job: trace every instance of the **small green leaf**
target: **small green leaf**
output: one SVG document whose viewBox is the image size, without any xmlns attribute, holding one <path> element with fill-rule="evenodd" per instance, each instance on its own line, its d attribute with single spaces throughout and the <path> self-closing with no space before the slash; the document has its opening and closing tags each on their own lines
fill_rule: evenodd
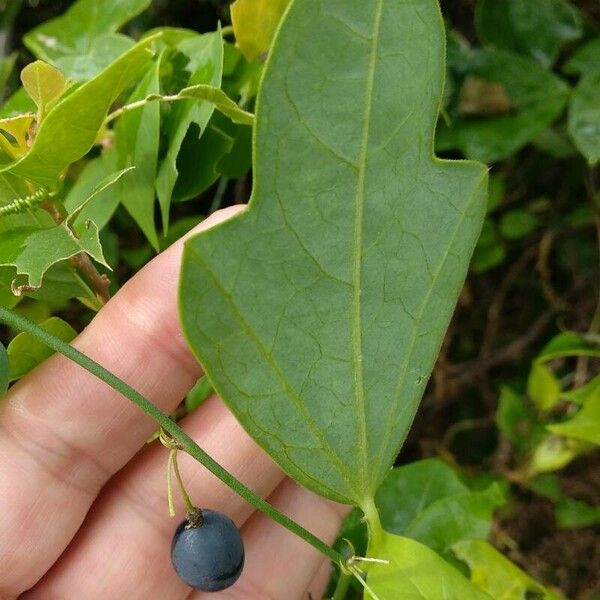
<svg viewBox="0 0 600 600">
<path fill-rule="evenodd" d="M 8 347 L 8 355 L 10 359 L 10 375 L 11 381 L 19 379 L 52 355 L 54 351 L 29 333 L 21 333 L 12 340 Z M 76 337 L 77 333 L 68 323 L 57 317 L 52 317 L 40 324 L 41 328 L 66 342 L 70 342 Z"/>
<path fill-rule="evenodd" d="M 331 3 L 327 0 L 294 0 L 282 24 L 263 77 L 256 115 L 254 189 L 248 210 L 186 242 L 180 290 L 181 319 L 189 342 L 221 396 L 257 442 L 295 479 L 316 492 L 342 502 L 364 505 L 384 480 L 409 429 L 461 289 L 486 209 L 487 170 L 481 163 L 441 161 L 430 153 L 444 83 L 444 28 L 437 1 Z"/>
<path fill-rule="evenodd" d="M 528 467 L 528 472 L 531 477 L 541 473 L 550 473 L 561 469 L 571 462 L 582 450 L 581 444 L 560 435 L 548 434 L 535 448 L 532 454 Z"/>
<path fill-rule="evenodd" d="M 538 361 L 545 362 L 556 358 L 570 356 L 583 356 L 600 357 L 600 345 L 591 341 L 588 341 L 579 335 L 571 332 L 566 332 L 557 335 L 544 347 L 536 359 Z"/>
<path fill-rule="evenodd" d="M 0 401 L 5 396 L 8 390 L 10 379 L 10 367 L 8 355 L 7 351 L 4 345 L 0 341 Z"/>
<path fill-rule="evenodd" d="M 60 175 L 69 165 L 83 157 L 92 147 L 101 128 L 108 110 L 116 99 L 137 75 L 140 69 L 150 58 L 148 47 L 152 40 L 150 38 L 141 42 L 114 62 L 96 77 L 59 101 L 48 113 L 37 134 L 33 145 L 27 154 L 18 161 L 0 168 L 0 172 L 10 172 L 43 186 L 50 187 L 55 186 Z"/>
<path fill-rule="evenodd" d="M 568 120 L 568 126 L 569 132 L 577 148 L 592 166 L 600 162 L 600 71 L 583 76 L 575 89 L 570 102 Z"/>
<path fill-rule="evenodd" d="M 0 102 L 4 97 L 4 88 L 12 73 L 14 69 L 18 56 L 18 52 L 14 52 L 7 56 L 0 58 Z"/>
<path fill-rule="evenodd" d="M 593 506 L 584 502 L 565 497 L 556 505 L 555 513 L 558 526 L 562 529 L 575 529 L 600 525 L 600 507 Z"/>
<path fill-rule="evenodd" d="M 369 556 L 389 561 L 389 564 L 375 564 L 369 568 L 367 583 L 379 600 L 440 600 L 449 599 L 472 600 L 490 600 L 490 596 L 480 591 L 461 573 L 428 547 L 411 539 L 390 534 L 383 532 L 379 543 L 370 547 Z M 365 592 L 365 599 L 373 597 Z"/>
<path fill-rule="evenodd" d="M 237 44 L 247 60 L 252 61 L 269 50 L 275 32 L 285 10 L 289 4 L 291 0 L 236 0 L 231 6 L 231 17 Z"/>
<path fill-rule="evenodd" d="M 538 409 L 542 412 L 546 412 L 554 408 L 559 400 L 561 390 L 559 381 L 549 367 L 542 363 L 535 362 L 529 374 L 527 388 L 528 394 Z"/>
<path fill-rule="evenodd" d="M 480 540 L 467 540 L 457 543 L 453 548 L 453 552 L 470 567 L 472 583 L 495 600 L 522 600 L 526 598 L 539 598 L 545 600 L 561 600 L 562 596 L 555 594 L 547 589 L 524 572 L 487 542 Z"/>
<path fill-rule="evenodd" d="M 178 177 L 177 160 L 181 147 L 190 126 L 194 123 L 199 127 L 199 135 L 202 135 L 214 111 L 214 104 L 210 102 L 202 102 L 192 99 L 174 103 L 168 116 L 165 127 L 168 139 L 166 156 L 160 165 L 156 185 L 156 189 L 161 209 L 163 228 L 167 231 L 169 220 L 169 212 L 173 191 Z M 187 55 L 190 61 L 186 68 L 192 72 L 187 87 L 207 85 L 219 88 L 221 84 L 223 63 L 223 44 L 221 32 L 209 34 L 184 39 L 177 45 L 177 49 Z"/>
<path fill-rule="evenodd" d="M 120 55 L 130 49 L 134 45 L 131 39 L 115 32 L 148 7 L 152 0 L 121 0 L 117 2 L 110 0 L 79 0 L 72 5 L 66 13 L 59 17 L 45 22 L 25 35 L 23 40 L 28 49 L 37 57 L 56 66 L 72 79 L 79 81 L 90 79 L 104 69 Z"/>
<path fill-rule="evenodd" d="M 496 423 L 498 428 L 510 443 L 521 452 L 528 452 L 541 441 L 545 433 L 545 428 L 539 422 L 534 412 L 526 402 L 524 398 L 508 386 L 503 386 L 501 390 L 498 407 L 496 414 Z"/>
<path fill-rule="evenodd" d="M 591 74 L 589 73 L 600 71 L 600 37 L 596 37 L 578 49 L 567 62 L 564 67 L 564 71 L 569 74 L 580 75 Z"/>
<path fill-rule="evenodd" d="M 25 89 L 35 103 L 38 109 L 37 124 L 41 124 L 49 109 L 60 97 L 67 88 L 67 80 L 61 71 L 51 65 L 40 60 L 38 60 L 27 65 L 21 72 L 21 80 Z"/>
<path fill-rule="evenodd" d="M 582 441 L 600 445 L 600 389 L 590 397 L 573 418 L 562 423 L 546 426 L 549 430 L 556 434 Z"/>
<path fill-rule="evenodd" d="M 94 223 L 90 222 L 80 238 L 76 238 L 65 223 L 48 229 L 17 229 L 3 234 L 0 240 L 0 265 L 17 267 L 17 274 L 26 275 L 26 285 L 16 285 L 13 291 L 18 294 L 39 288 L 42 284 L 43 276 L 52 265 L 77 255 L 81 252 L 85 252 L 102 264 L 106 266 L 98 236 L 98 230 Z"/>
<path fill-rule="evenodd" d="M 188 99 L 192 99 L 210 102 L 223 114 L 233 122 L 239 124 L 252 126 L 254 122 L 254 115 L 242 109 L 219 88 L 209 85 L 196 85 L 182 89 L 176 96 Z"/>
<path fill-rule="evenodd" d="M 499 229 L 502 236 L 507 239 L 513 240 L 517 240 L 527 236 L 537 228 L 538 224 L 538 220 L 528 211 L 521 209 L 514 209 L 504 214 L 501 219 L 499 225 Z"/>
<path fill-rule="evenodd" d="M 583 34 L 583 21 L 578 11 L 567 0 L 507 0 L 503 1 L 493 0 L 479 0 L 476 6 L 476 24 L 480 36 L 484 41 L 497 47 L 526 54 L 534 58 L 546 67 L 550 67 L 554 62 L 559 52 L 564 45 L 580 38 Z"/>
</svg>

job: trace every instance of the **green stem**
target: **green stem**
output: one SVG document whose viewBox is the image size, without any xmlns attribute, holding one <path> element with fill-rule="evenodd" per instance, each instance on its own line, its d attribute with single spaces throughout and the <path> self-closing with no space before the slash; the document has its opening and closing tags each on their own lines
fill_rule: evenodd
<svg viewBox="0 0 600 600">
<path fill-rule="evenodd" d="M 339 577 L 332 600 L 345 600 L 347 594 L 349 589 L 350 584 L 352 580 L 353 576 L 350 572 L 344 569 L 340 569 L 340 573 Z"/>
<path fill-rule="evenodd" d="M 38 326 L 10 310 L 0 306 L 0 320 L 13 328 L 29 333 L 37 339 L 82 367 L 130 400 L 151 417 L 181 445 L 182 449 L 201 463 L 231 489 L 256 508 L 287 529 L 304 540 L 325 556 L 337 564 L 343 564 L 344 559 L 341 554 L 284 514 L 280 512 L 238 480 L 197 445 L 179 426 L 141 394 L 103 367 L 84 354 Z"/>
<path fill-rule="evenodd" d="M 368 528 L 370 544 L 374 547 L 378 547 L 380 543 L 383 532 L 378 510 L 373 499 L 374 498 L 369 498 L 360 506 L 364 513 Z"/>
</svg>

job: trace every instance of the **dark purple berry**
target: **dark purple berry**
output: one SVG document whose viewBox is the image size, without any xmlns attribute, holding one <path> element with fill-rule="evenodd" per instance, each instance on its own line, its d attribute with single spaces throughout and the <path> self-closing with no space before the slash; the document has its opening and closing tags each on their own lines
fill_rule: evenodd
<svg viewBox="0 0 600 600">
<path fill-rule="evenodd" d="M 207 509 L 199 509 L 196 524 L 187 519 L 178 526 L 173 538 L 171 550 L 171 560 L 176 572 L 183 581 L 196 589 L 207 592 L 214 592 L 223 590 L 234 584 L 241 574 L 244 563 L 244 549 L 242 539 L 239 531 L 231 519 L 221 513 Z"/>
</svg>

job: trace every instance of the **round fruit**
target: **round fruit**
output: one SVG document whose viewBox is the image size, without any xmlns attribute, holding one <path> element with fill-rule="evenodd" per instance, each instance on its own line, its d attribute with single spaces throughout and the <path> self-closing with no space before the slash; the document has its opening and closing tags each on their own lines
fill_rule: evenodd
<svg viewBox="0 0 600 600">
<path fill-rule="evenodd" d="M 196 589 L 207 592 L 214 592 L 223 590 L 234 584 L 241 574 L 244 563 L 244 549 L 242 539 L 239 531 L 231 519 L 221 513 L 207 509 L 199 509 L 195 519 L 185 520 L 178 526 L 173 538 L 171 550 L 171 560 L 176 572 L 183 581 Z"/>
</svg>

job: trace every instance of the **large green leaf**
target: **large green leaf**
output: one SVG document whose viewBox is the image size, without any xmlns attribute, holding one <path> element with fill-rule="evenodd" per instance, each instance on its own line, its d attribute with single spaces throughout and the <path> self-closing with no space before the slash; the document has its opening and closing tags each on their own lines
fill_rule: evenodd
<svg viewBox="0 0 600 600">
<path fill-rule="evenodd" d="M 442 94 L 444 74 L 444 30 L 437 0 L 419 0 L 409 3 L 392 0 L 363 1 L 297 0 L 291 6 L 272 49 L 256 106 L 254 190 L 248 211 L 190 240 L 185 247 L 181 285 L 181 312 L 185 333 L 215 388 L 249 432 L 291 476 L 318 493 L 340 501 L 363 505 L 371 499 L 388 471 L 410 427 L 462 285 L 484 215 L 487 170 L 479 163 L 442 161 L 432 156 L 432 140 Z"/>
<path fill-rule="evenodd" d="M 10 360 L 10 376 L 11 380 L 19 379 L 53 354 L 53 350 L 29 333 L 21 333 L 12 340 L 7 349 Z M 66 342 L 70 342 L 76 337 L 77 333 L 68 323 L 57 317 L 52 317 L 39 324 L 41 328 Z"/>
<path fill-rule="evenodd" d="M 555 60 L 560 50 L 565 44 L 578 39 L 583 35 L 583 23 L 580 13 L 566 0 L 478 0 L 476 7 L 476 22 L 479 33 L 483 40 L 498 47 L 530 55 L 546 67 L 550 66 Z"/>
<path fill-rule="evenodd" d="M 576 146 L 592 166 L 600 162 L 600 71 L 583 76 L 574 91 L 569 108 L 568 126 L 570 134 Z"/>
<path fill-rule="evenodd" d="M 177 160 L 181 147 L 190 126 L 195 123 L 199 128 L 199 136 L 203 133 L 214 111 L 214 103 L 206 101 L 200 102 L 194 99 L 175 102 L 166 121 L 165 127 L 168 138 L 166 155 L 160 166 L 156 184 L 156 189 L 161 209 L 163 225 L 166 231 L 169 220 L 169 209 L 174 188 L 178 177 Z M 223 44 L 221 32 L 183 39 L 176 48 L 190 58 L 187 68 L 192 74 L 186 86 L 207 85 L 219 88 L 221 84 L 223 64 Z"/>
<path fill-rule="evenodd" d="M 533 140 L 541 133 L 561 114 L 569 97 L 569 88 L 562 80 L 547 71 L 534 61 L 509 51 L 493 49 L 471 51 L 464 56 L 466 64 L 461 65 L 462 70 L 467 68 L 467 74 L 477 82 L 499 85 L 510 104 L 504 113 L 485 117 L 457 114 L 449 127 L 440 125 L 437 138 L 437 149 L 444 150 L 459 148 L 467 157 L 492 162 L 506 158 Z"/>
<path fill-rule="evenodd" d="M 84 156 L 91 148 L 103 123 L 108 110 L 116 99 L 138 74 L 139 70 L 151 57 L 148 48 L 152 37 L 141 42 L 114 62 L 96 77 L 59 101 L 49 112 L 36 135 L 35 141 L 29 152 L 20 161 L 1 167 L 0 172 L 7 171 L 44 186 L 50 187 L 55 185 L 59 176 L 67 166 Z"/>
<path fill-rule="evenodd" d="M 389 564 L 373 565 L 369 570 L 367 581 L 369 587 L 379 600 L 491 600 L 490 596 L 480 591 L 460 572 L 439 556 L 436 552 L 412 539 L 383 532 L 380 541 L 369 549 L 369 555 L 389 561 Z M 374 597 L 367 592 L 364 600 Z"/>
<path fill-rule="evenodd" d="M 24 36 L 23 41 L 30 51 L 37 57 L 55 65 L 71 78 L 80 81 L 93 77 L 106 67 L 122 53 L 128 50 L 133 44 L 132 39 L 115 32 L 128 21 L 147 8 L 152 0 L 80 0 L 73 4 L 67 12 L 61 16 L 45 22 Z"/>
<path fill-rule="evenodd" d="M 489 544 L 483 540 L 461 541 L 454 546 L 453 551 L 458 557 L 469 565 L 471 572 L 471 579 L 476 586 L 495 600 L 525 600 L 529 598 L 538 598 L 542 600 L 560 600 L 561 596 L 551 592 L 520 569 Z"/>
</svg>

